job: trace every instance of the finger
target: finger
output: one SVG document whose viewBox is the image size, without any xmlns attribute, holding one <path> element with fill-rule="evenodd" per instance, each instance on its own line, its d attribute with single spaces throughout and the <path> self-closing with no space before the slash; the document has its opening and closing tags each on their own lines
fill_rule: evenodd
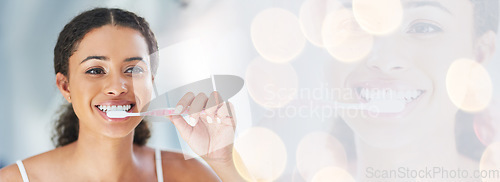
<svg viewBox="0 0 500 182">
<path fill-rule="evenodd" d="M 195 96 L 192 92 L 188 92 L 180 99 L 176 106 L 176 108 L 175 112 L 178 114 L 179 114 L 185 111 L 190 104 L 191 106 L 191 104 L 195 98 Z"/>
<path fill-rule="evenodd" d="M 213 91 L 215 92 L 212 92 L 209 98 L 205 107 L 205 112 L 207 116 L 207 122 L 209 123 L 213 123 L 216 119 L 215 117 L 217 113 L 217 109 L 221 107 L 223 101 L 220 95 L 217 91 Z"/>
<path fill-rule="evenodd" d="M 188 124 L 184 118 L 180 115 L 170 115 L 172 116 L 167 116 L 174 125 L 180 134 L 183 139 L 187 139 L 187 134 L 191 133 L 193 127 Z"/>
<path fill-rule="evenodd" d="M 227 123 L 233 125 L 231 126 L 236 126 L 236 120 L 234 116 L 234 106 L 229 102 L 223 102 L 222 105 L 217 111 L 216 119 L 218 123 L 229 121 L 231 121 Z"/>
<path fill-rule="evenodd" d="M 205 119 L 204 113 L 202 113 L 203 110 L 206 104 L 208 99 L 206 95 L 203 93 L 199 93 L 194 99 L 189 107 L 190 107 L 188 112 L 190 116 L 190 118 L 188 122 L 191 126 L 195 126 L 198 121 L 199 121 L 200 117 L 204 116 L 203 119 Z"/>
<path fill-rule="evenodd" d="M 168 117 L 170 120 L 182 135 L 186 133 L 190 133 L 190 130 L 192 130 L 192 128 L 181 115 L 173 115 Z M 179 114 L 181 113 L 189 107 L 186 106 L 189 106 L 195 98 L 193 93 L 192 92 L 188 92 L 181 98 L 177 104 L 175 112 Z"/>
</svg>

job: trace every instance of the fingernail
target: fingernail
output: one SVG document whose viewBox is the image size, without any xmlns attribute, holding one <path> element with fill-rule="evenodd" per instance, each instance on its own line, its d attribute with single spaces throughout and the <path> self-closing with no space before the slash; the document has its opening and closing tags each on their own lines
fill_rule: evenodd
<svg viewBox="0 0 500 182">
<path fill-rule="evenodd" d="M 182 105 L 178 105 L 177 107 L 176 105 L 175 112 L 176 114 L 180 114 L 182 112 L 183 108 L 183 106 Z"/>
<path fill-rule="evenodd" d="M 209 116 L 207 116 L 207 122 L 209 123 L 213 123 L 213 121 L 211 117 Z"/>
<path fill-rule="evenodd" d="M 221 123 L 221 120 L 218 116 L 217 119 L 216 119 L 218 123 Z"/>
<path fill-rule="evenodd" d="M 197 123 L 197 119 L 196 119 L 193 117 L 189 117 L 189 121 L 188 124 L 192 126 L 195 126 Z"/>
</svg>

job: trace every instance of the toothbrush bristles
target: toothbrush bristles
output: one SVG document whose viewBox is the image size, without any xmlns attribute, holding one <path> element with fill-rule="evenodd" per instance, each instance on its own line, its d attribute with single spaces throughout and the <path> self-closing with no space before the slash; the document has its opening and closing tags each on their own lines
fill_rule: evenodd
<svg viewBox="0 0 500 182">
<path fill-rule="evenodd" d="M 106 113 L 109 118 L 124 118 L 128 116 L 127 113 L 128 112 L 122 111 L 109 111 Z"/>
</svg>

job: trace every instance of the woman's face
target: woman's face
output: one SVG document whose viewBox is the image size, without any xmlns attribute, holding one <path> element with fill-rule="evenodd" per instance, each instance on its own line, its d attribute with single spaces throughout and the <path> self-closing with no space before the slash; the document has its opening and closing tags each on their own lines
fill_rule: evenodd
<svg viewBox="0 0 500 182">
<path fill-rule="evenodd" d="M 475 59 L 473 12 L 473 6 L 469 0 L 402 0 L 403 16 L 401 25 L 389 35 L 373 35 L 373 46 L 369 54 L 364 58 L 355 62 L 348 63 L 337 60 L 330 61 L 325 71 L 328 79 L 335 88 L 340 88 L 354 92 L 354 98 L 337 98 L 345 102 L 362 103 L 377 99 L 390 99 L 402 100 L 405 104 L 405 108 L 402 112 L 387 114 L 377 114 L 362 112 L 346 114 L 342 117 L 358 136 L 364 141 L 372 145 L 383 147 L 394 147 L 403 145 L 420 138 L 445 131 L 453 130 L 454 117 L 458 109 L 453 105 L 448 96 L 445 82 L 448 69 L 453 62 L 460 58 Z M 347 8 L 352 13 L 353 9 Z M 347 0 L 343 3 L 351 3 Z"/>
<path fill-rule="evenodd" d="M 92 30 L 84 36 L 73 55 L 69 59 L 69 75 L 68 90 L 70 94 L 74 110 L 80 121 L 80 130 L 115 138 L 123 137 L 133 133 L 134 128 L 139 124 L 142 119 L 141 117 L 130 117 L 119 119 L 112 119 L 106 116 L 106 111 L 113 110 L 124 110 L 128 112 L 137 112 L 142 110 L 150 100 L 152 87 L 152 76 L 150 70 L 150 63 L 147 43 L 141 33 L 136 30 L 120 26 L 106 25 Z"/>
</svg>

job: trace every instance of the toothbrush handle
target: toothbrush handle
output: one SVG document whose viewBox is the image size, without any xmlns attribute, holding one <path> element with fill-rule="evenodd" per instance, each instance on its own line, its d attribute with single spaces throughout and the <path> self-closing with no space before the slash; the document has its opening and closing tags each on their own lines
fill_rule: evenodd
<svg viewBox="0 0 500 182">
<path fill-rule="evenodd" d="M 335 107 L 336 105 L 336 109 L 351 109 L 366 110 L 367 108 L 366 104 L 361 104 L 347 103 L 343 103 L 335 101 L 334 102 Z"/>
<path fill-rule="evenodd" d="M 175 108 L 168 108 L 164 109 L 159 109 L 146 112 L 141 113 L 141 116 L 162 116 L 177 115 L 181 115 L 188 114 L 187 110 L 180 114 L 176 114 L 175 112 Z"/>
</svg>

